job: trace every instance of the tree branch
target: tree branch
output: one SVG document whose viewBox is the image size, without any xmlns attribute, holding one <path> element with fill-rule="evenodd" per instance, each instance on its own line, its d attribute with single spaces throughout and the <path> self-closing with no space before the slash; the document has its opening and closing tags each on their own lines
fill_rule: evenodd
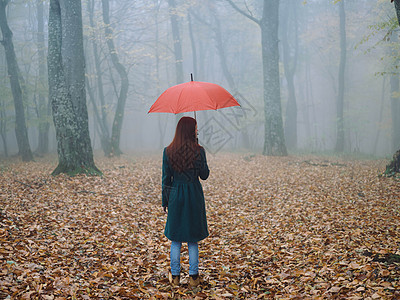
<svg viewBox="0 0 400 300">
<path fill-rule="evenodd" d="M 231 1 L 233 0 L 226 0 L 235 10 L 249 19 L 253 21 L 259 25 L 261 24 L 261 21 L 257 19 L 251 15 L 245 12 L 239 8 L 236 4 Z"/>
</svg>

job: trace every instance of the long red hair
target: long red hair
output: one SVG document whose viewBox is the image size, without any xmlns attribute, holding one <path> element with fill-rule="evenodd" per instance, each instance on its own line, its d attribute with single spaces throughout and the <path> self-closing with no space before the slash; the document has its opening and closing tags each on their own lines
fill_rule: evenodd
<svg viewBox="0 0 400 300">
<path fill-rule="evenodd" d="M 191 168 L 194 168 L 194 161 L 198 158 L 200 151 L 200 147 L 201 147 L 198 143 L 196 133 L 196 127 L 197 123 L 195 119 L 190 117 L 182 117 L 179 121 L 177 125 L 174 138 L 170 145 L 166 148 L 166 152 L 172 167 L 175 171 L 182 172 Z"/>
</svg>

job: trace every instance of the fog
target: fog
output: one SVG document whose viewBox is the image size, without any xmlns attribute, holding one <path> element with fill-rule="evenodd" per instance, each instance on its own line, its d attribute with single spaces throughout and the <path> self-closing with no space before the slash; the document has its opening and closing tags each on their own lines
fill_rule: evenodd
<svg viewBox="0 0 400 300">
<path fill-rule="evenodd" d="M 264 100 L 262 46 L 260 25 L 238 12 L 227 0 L 215 1 L 110 0 L 109 15 L 116 56 L 128 75 L 129 84 L 124 111 L 120 142 L 122 153 L 157 153 L 171 142 L 178 116 L 166 113 L 148 113 L 149 109 L 161 93 L 170 86 L 189 81 L 192 73 L 195 81 L 213 82 L 220 85 L 234 95 L 242 107 L 196 112 L 200 143 L 212 154 L 223 151 L 262 153 L 264 141 Z M 340 2 L 324 0 L 280 0 L 279 29 L 279 63 L 281 104 L 286 143 L 289 154 L 304 153 L 333 153 L 337 144 L 337 105 L 340 92 L 339 71 L 341 59 Z M 345 60 L 343 108 L 344 152 L 379 157 L 391 155 L 400 148 L 399 127 L 393 119 L 399 112 L 399 81 L 396 65 L 399 58 L 392 54 L 398 47 L 398 31 L 395 25 L 395 10 L 390 1 L 362 0 L 343 0 L 345 10 L 346 56 Z M 121 87 L 121 79 L 112 59 L 107 41 L 101 1 L 83 0 L 82 4 L 87 98 L 91 143 L 96 153 L 102 154 L 101 126 L 95 112 L 102 114 L 110 133 Z M 31 150 L 39 156 L 39 126 L 50 121 L 48 152 L 56 152 L 57 144 L 49 105 L 40 106 L 39 98 L 42 94 L 48 104 L 48 81 L 39 74 L 38 9 L 38 1 L 10 1 L 7 7 L 8 24 L 13 33 L 14 46 L 23 82 L 25 113 Z M 17 154 L 18 150 L 15 134 L 15 115 L 4 47 L 0 46 L 0 159 Z M 262 18 L 263 1 L 233 0 L 234 5 L 258 21 Z M 288 124 L 292 119 L 288 113 L 288 108 L 294 108 L 296 141 L 289 145 Z M 47 55 L 49 1 L 42 1 L 44 5 L 44 50 Z M 287 72 L 291 70 L 293 74 L 295 105 L 288 105 L 291 90 Z M 175 19 L 180 39 L 175 41 L 171 24 Z M 177 62 L 177 47 L 181 46 L 182 58 Z M 183 115 L 194 116 L 192 111 Z M 171 8 L 174 2 L 177 9 Z"/>
</svg>

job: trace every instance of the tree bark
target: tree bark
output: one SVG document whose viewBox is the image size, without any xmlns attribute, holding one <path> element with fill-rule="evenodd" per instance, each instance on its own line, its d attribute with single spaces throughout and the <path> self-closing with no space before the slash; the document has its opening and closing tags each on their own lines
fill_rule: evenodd
<svg viewBox="0 0 400 300">
<path fill-rule="evenodd" d="M 340 31 L 340 47 L 341 51 L 339 68 L 338 81 L 338 87 L 337 110 L 337 134 L 335 150 L 337 152 L 344 152 L 345 141 L 344 118 L 344 108 L 345 70 L 347 49 L 346 36 L 346 27 L 345 18 L 346 18 L 344 6 L 344 0 L 339 2 Z"/>
<path fill-rule="evenodd" d="M 0 26 L 2 31 L 3 39 L 1 42 L 4 47 L 6 57 L 8 73 L 10 80 L 11 89 L 14 101 L 15 115 L 16 119 L 15 128 L 16 136 L 19 152 L 23 161 L 32 161 L 33 157 L 29 142 L 27 129 L 25 120 L 25 116 L 23 100 L 23 95 L 20 83 L 20 71 L 18 66 L 12 38 L 12 32 L 8 25 L 6 13 L 6 7 L 10 0 L 0 0 Z"/>
<path fill-rule="evenodd" d="M 115 155 L 118 156 L 122 153 L 120 149 L 120 138 L 124 114 L 125 105 L 129 86 L 129 82 L 127 73 L 125 67 L 120 63 L 114 43 L 113 38 L 113 33 L 112 29 L 110 25 L 109 12 L 109 0 L 102 0 L 103 16 L 103 20 L 105 24 L 105 28 L 106 40 L 112 62 L 120 77 L 121 81 L 120 89 L 119 93 L 118 100 L 113 123 L 112 127 L 111 140 L 111 155 Z"/>
<path fill-rule="evenodd" d="M 49 143 L 49 132 L 50 124 L 48 118 L 50 114 L 50 106 L 46 98 L 45 94 L 46 86 L 45 88 L 46 72 L 45 50 L 44 31 L 44 14 L 43 1 L 39 0 L 37 2 L 37 19 L 38 23 L 37 44 L 38 49 L 39 69 L 39 80 L 38 103 L 38 112 L 39 124 L 38 128 L 39 132 L 38 137 L 38 147 L 37 152 L 43 154 L 48 153 Z"/>
<path fill-rule="evenodd" d="M 58 165 L 52 174 L 56 175 L 62 173 L 73 175 L 80 173 L 91 174 L 97 174 L 101 173 L 94 164 L 92 148 L 90 142 L 86 102 L 85 79 L 85 66 L 83 50 L 82 18 L 81 9 L 81 1 L 77 0 L 50 0 L 49 21 L 48 64 L 49 96 L 52 107 L 54 125 L 56 130 L 57 146 L 59 161 Z"/>
</svg>

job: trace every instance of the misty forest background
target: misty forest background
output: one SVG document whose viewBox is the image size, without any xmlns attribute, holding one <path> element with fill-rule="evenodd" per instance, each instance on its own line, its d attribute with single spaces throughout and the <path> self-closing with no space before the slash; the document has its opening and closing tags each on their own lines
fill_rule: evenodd
<svg viewBox="0 0 400 300">
<path fill-rule="evenodd" d="M 167 0 L 84 0 L 0 0 L 0 299 L 7 299 L 287 299 L 400 299 L 400 190 L 398 173 L 400 169 L 400 133 L 399 40 L 400 0 L 263 0 L 205 0 L 197 1 Z M 200 286 L 193 289 L 188 285 L 188 256 L 183 246 L 181 286 L 171 287 L 168 278 L 170 241 L 162 234 L 167 217 L 161 206 L 161 180 L 162 148 L 171 142 L 179 115 L 146 112 L 167 87 L 190 81 L 190 73 L 196 80 L 220 84 L 236 97 L 242 107 L 197 112 L 200 145 L 206 148 L 210 177 L 202 183 L 206 203 L 209 237 L 200 243 Z M 387 165 L 393 153 L 398 156 Z"/>
<path fill-rule="evenodd" d="M 212 145 L 212 141 L 204 130 L 200 130 L 200 141 L 212 153 L 222 150 L 265 153 L 262 46 L 260 21 L 263 13 L 263 1 L 163 1 L 155 0 L 133 1 L 90 1 L 82 1 L 83 35 L 86 93 L 90 136 L 93 149 L 108 156 L 134 152 L 156 152 L 169 143 L 173 135 L 177 117 L 171 114 L 146 114 L 151 105 L 167 87 L 190 80 L 191 72 L 195 80 L 218 83 L 234 94 L 243 108 L 197 113 L 199 128 L 211 121 L 220 120 L 213 128 L 220 130 L 217 144 Z M 389 158 L 400 147 L 400 129 L 399 80 L 397 72 L 398 52 L 398 32 L 393 4 L 388 1 L 363 0 L 331 1 L 296 1 L 282 0 L 279 9 L 279 68 L 282 115 L 286 146 L 289 153 L 307 152 L 320 153 L 326 152 L 353 153 Z M 46 60 L 48 43 L 49 1 L 21 1 L 9 1 L 5 9 L 19 68 L 25 119 L 31 151 L 37 156 L 58 150 L 49 97 Z M 18 154 L 15 126 L 14 102 L 11 90 L 4 47 L 0 47 L 0 154 L 2 159 Z M 110 140 L 114 130 L 113 124 L 119 115 L 121 119 L 119 149 L 112 149 Z"/>
</svg>

